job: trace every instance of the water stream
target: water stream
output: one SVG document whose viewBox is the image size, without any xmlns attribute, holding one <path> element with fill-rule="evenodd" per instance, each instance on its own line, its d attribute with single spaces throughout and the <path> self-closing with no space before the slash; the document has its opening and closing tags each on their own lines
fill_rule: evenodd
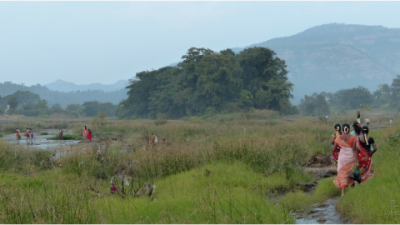
<svg viewBox="0 0 400 225">
<path fill-rule="evenodd" d="M 331 198 L 333 199 L 329 199 L 322 204 L 320 204 L 314 207 L 309 211 L 308 211 L 301 213 L 295 213 L 291 214 L 293 215 L 295 219 L 297 224 L 347 224 L 351 223 L 349 219 L 345 218 L 342 218 L 335 208 L 337 202 L 339 198 Z"/>
</svg>

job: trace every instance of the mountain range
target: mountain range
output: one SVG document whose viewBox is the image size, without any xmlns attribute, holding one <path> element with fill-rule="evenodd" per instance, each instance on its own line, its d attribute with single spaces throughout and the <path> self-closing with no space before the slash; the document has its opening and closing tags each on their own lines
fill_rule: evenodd
<svg viewBox="0 0 400 225">
<path fill-rule="evenodd" d="M 390 84 L 395 76 L 400 74 L 400 29 L 387 28 L 380 26 L 373 26 L 338 24 L 334 23 L 314 27 L 292 36 L 272 39 L 261 43 L 255 44 L 245 47 L 266 47 L 275 51 L 278 57 L 286 61 L 287 68 L 289 72 L 288 77 L 291 82 L 295 84 L 293 93 L 294 95 L 293 103 L 299 103 L 301 98 L 306 94 L 311 94 L 314 92 L 334 92 L 344 88 L 352 88 L 360 85 L 365 87 L 372 91 L 376 90 L 379 84 L 385 83 Z M 245 48 L 232 48 L 237 53 Z"/>
<path fill-rule="evenodd" d="M 107 85 L 98 83 L 94 83 L 85 85 L 79 85 L 71 82 L 67 82 L 59 79 L 54 82 L 44 85 L 45 86 L 50 90 L 52 90 L 62 92 L 80 91 L 93 90 L 101 90 L 105 92 L 109 92 L 116 91 L 123 89 L 130 84 L 128 80 L 121 80 L 113 84 Z"/>
</svg>

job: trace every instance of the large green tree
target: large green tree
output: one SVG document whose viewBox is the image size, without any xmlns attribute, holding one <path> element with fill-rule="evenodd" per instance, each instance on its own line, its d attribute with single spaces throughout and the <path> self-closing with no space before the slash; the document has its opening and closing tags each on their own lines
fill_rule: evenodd
<svg viewBox="0 0 400 225">
<path fill-rule="evenodd" d="M 255 47 L 246 49 L 239 53 L 238 57 L 242 71 L 240 77 L 242 77 L 244 89 L 248 90 L 253 95 L 255 102 L 255 107 L 261 109 L 265 108 L 283 111 L 290 107 L 289 98 L 294 97 L 291 93 L 294 85 L 286 80 L 288 71 L 286 69 L 285 61 L 275 57 L 275 52 L 269 49 L 261 47 Z"/>
<path fill-rule="evenodd" d="M 276 57 L 274 52 L 265 48 L 253 48 L 247 49 L 237 55 L 230 49 L 217 52 L 204 48 L 190 48 L 186 54 L 182 56 L 182 61 L 175 67 L 165 67 L 158 70 L 139 72 L 136 76 L 137 80 L 131 82 L 128 88 L 128 98 L 120 103 L 117 110 L 118 117 L 123 118 L 134 116 L 139 117 L 149 117 L 154 118 L 158 113 L 162 113 L 171 118 L 178 118 L 193 115 L 201 115 L 205 113 L 227 111 L 233 107 L 239 106 L 248 109 L 254 107 L 261 109 L 271 109 L 283 112 L 288 111 L 293 108 L 289 101 L 292 95 L 293 84 L 287 81 L 287 74 L 285 62 Z"/>
</svg>

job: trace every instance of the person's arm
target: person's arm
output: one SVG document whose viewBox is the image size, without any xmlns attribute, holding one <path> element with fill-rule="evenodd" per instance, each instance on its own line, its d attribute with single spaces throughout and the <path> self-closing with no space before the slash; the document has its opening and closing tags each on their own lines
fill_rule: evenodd
<svg viewBox="0 0 400 225">
<path fill-rule="evenodd" d="M 337 152 L 338 151 L 337 147 L 337 143 L 334 142 L 333 149 L 332 150 Z"/>
<path fill-rule="evenodd" d="M 372 144 L 374 148 L 374 151 L 372 152 L 371 153 L 372 156 L 377 150 L 376 144 L 374 143 Z"/>
<path fill-rule="evenodd" d="M 332 140 L 331 141 L 333 145 L 335 144 L 334 140 L 335 142 L 335 136 L 332 136 Z"/>
<path fill-rule="evenodd" d="M 353 147 L 353 151 L 355 156 L 355 160 L 358 161 L 358 152 L 359 154 L 357 147 L 357 141 L 354 141 Z"/>
</svg>

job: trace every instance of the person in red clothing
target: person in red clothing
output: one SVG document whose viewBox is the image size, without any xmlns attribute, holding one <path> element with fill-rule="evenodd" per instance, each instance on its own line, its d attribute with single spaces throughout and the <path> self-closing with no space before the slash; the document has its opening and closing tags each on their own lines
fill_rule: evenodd
<svg viewBox="0 0 400 225">
<path fill-rule="evenodd" d="M 111 194 L 114 194 L 117 189 L 114 184 L 113 182 L 112 185 L 110 189 L 111 189 Z"/>
<path fill-rule="evenodd" d="M 90 130 L 91 129 L 88 129 L 88 133 L 87 137 L 90 142 L 91 142 L 92 138 L 92 134 Z"/>
</svg>

